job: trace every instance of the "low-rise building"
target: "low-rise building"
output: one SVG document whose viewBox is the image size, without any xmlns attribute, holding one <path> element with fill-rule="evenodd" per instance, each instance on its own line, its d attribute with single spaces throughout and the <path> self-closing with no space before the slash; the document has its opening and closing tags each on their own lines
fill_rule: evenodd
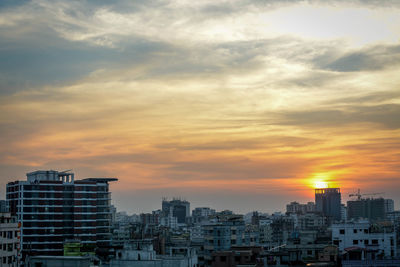
<svg viewBox="0 0 400 267">
<path fill-rule="evenodd" d="M 360 221 L 356 222 L 351 222 L 332 225 L 332 240 L 333 244 L 338 246 L 339 250 L 342 255 L 347 254 L 351 251 L 353 252 L 357 250 L 362 251 L 359 255 L 359 260 L 369 259 L 373 260 L 377 258 L 381 259 L 386 258 L 384 259 L 395 257 L 396 247 L 396 235 L 392 225 L 388 224 L 372 224 L 368 221 Z"/>
</svg>

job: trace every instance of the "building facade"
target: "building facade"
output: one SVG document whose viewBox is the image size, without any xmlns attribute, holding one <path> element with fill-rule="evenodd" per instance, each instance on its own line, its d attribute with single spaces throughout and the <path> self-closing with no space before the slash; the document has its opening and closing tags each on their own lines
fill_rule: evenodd
<svg viewBox="0 0 400 267">
<path fill-rule="evenodd" d="M 332 243 L 338 247 L 341 254 L 344 254 L 350 251 L 358 249 L 363 252 L 361 260 L 367 259 L 374 260 L 378 258 L 378 257 L 382 259 L 395 257 L 396 249 L 396 235 L 392 227 L 376 225 L 371 224 L 369 221 L 359 221 L 357 222 L 351 222 L 332 225 Z"/>
<path fill-rule="evenodd" d="M 19 238 L 19 231 L 18 224 L 15 217 L 13 217 L 8 213 L 0 213 L 0 267 L 14 267 L 18 266 L 18 260 Z"/>
<path fill-rule="evenodd" d="M 190 203 L 187 201 L 179 199 L 174 199 L 170 201 L 166 200 L 168 199 L 163 199 L 162 204 L 162 210 L 163 212 L 165 217 L 171 216 L 177 218 L 177 222 L 178 224 L 182 224 L 186 223 L 186 218 L 190 216 Z"/>
<path fill-rule="evenodd" d="M 27 174 L 27 180 L 7 183 L 7 199 L 11 214 L 16 217 L 20 225 L 21 236 L 20 243 L 23 259 L 27 255 L 49 255 L 62 256 L 64 241 L 72 239 L 78 240 L 83 244 L 82 251 L 92 252 L 98 247 L 108 247 L 111 242 L 111 198 L 108 182 L 118 180 L 114 178 L 88 178 L 81 180 L 74 180 L 74 174 L 66 172 L 51 171 L 36 171 Z"/>
<path fill-rule="evenodd" d="M 341 195 L 340 188 L 324 188 L 322 189 L 315 189 L 315 199 L 316 211 L 320 212 L 324 215 L 332 218 L 333 220 L 340 221 L 342 216 L 341 215 Z"/>
</svg>

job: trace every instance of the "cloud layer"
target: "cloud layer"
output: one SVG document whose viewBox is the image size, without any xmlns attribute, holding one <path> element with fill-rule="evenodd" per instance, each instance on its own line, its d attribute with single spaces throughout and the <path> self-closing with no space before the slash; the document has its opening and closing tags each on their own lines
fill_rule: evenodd
<svg viewBox="0 0 400 267">
<path fill-rule="evenodd" d="M 314 179 L 323 179 L 341 187 L 346 194 L 360 188 L 364 191 L 384 191 L 398 202 L 399 179 L 400 83 L 399 5 L 397 1 L 218 1 L 115 1 L 34 1 L 4 1 L 0 8 L 0 152 L 1 186 L 13 179 L 22 179 L 26 172 L 43 168 L 64 169 L 73 168 L 78 176 L 117 176 L 121 180 L 112 186 L 116 205 L 131 212 L 156 208 L 162 196 L 181 195 L 199 205 L 212 198 L 210 205 L 242 211 L 256 209 L 268 211 L 283 208 L 287 201 L 312 199 L 312 187 Z M 131 205 L 142 197 L 148 201 Z"/>
</svg>

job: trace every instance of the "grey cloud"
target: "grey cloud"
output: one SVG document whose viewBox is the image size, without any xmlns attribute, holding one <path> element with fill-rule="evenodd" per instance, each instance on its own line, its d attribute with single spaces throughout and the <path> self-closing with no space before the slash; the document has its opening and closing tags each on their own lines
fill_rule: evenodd
<svg viewBox="0 0 400 267">
<path fill-rule="evenodd" d="M 388 46 L 381 45 L 359 50 L 339 57 L 330 62 L 324 63 L 324 61 L 327 61 L 325 54 L 323 57 L 318 57 L 313 61 L 317 63 L 317 66 L 327 69 L 340 72 L 367 71 L 384 69 L 384 68 L 395 64 L 399 64 L 400 60 L 400 45 L 394 46 Z"/>
<path fill-rule="evenodd" d="M 381 104 L 383 105 L 367 106 L 355 106 L 351 107 L 347 110 L 329 109 L 324 109 L 305 111 L 289 112 L 283 115 L 283 124 L 295 125 L 329 127 L 336 127 L 340 125 L 355 123 L 363 123 L 365 122 L 374 123 L 388 129 L 399 129 L 400 127 L 400 105 L 396 104 Z"/>
</svg>

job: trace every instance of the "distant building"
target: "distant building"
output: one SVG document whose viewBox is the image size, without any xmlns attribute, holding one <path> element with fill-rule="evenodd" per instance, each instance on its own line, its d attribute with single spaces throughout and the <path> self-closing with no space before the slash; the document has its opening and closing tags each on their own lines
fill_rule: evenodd
<svg viewBox="0 0 400 267">
<path fill-rule="evenodd" d="M 301 204 L 297 202 L 291 202 L 291 203 L 286 205 L 286 212 L 289 213 L 299 213 L 303 214 L 311 212 L 314 212 L 316 209 L 315 205 L 313 202 L 309 202 L 306 204 Z"/>
<path fill-rule="evenodd" d="M 233 246 L 242 246 L 245 241 L 245 224 L 242 215 L 234 215 L 226 214 L 216 217 L 217 221 L 213 223 L 207 224 L 202 226 L 203 233 L 204 239 L 204 258 L 206 266 L 211 266 L 212 262 L 212 253 L 218 251 L 222 251 L 229 250 Z"/>
<path fill-rule="evenodd" d="M 0 266 L 14 267 L 19 266 L 18 263 L 19 235 L 19 231 L 18 224 L 15 217 L 12 217 L 10 213 L 0 213 Z"/>
<path fill-rule="evenodd" d="M 347 206 L 346 206 L 343 204 L 341 204 L 341 220 L 343 221 L 347 221 L 348 218 L 347 213 L 348 213 L 347 210 Z"/>
<path fill-rule="evenodd" d="M 6 200 L 0 200 L 0 213 L 4 213 L 9 212 L 8 206 Z"/>
<path fill-rule="evenodd" d="M 385 199 L 385 213 L 393 212 L 394 210 L 394 201 L 391 199 Z"/>
<path fill-rule="evenodd" d="M 140 214 L 140 222 L 144 225 L 152 224 L 153 225 L 158 225 L 160 221 L 159 216 L 159 214 L 153 211 L 152 213 L 144 213 Z"/>
<path fill-rule="evenodd" d="M 192 222 L 194 223 L 198 223 L 207 220 L 209 216 L 213 215 L 217 212 L 215 210 L 208 207 L 196 207 L 192 212 Z"/>
<path fill-rule="evenodd" d="M 363 218 L 368 219 L 373 221 L 386 219 L 388 213 L 393 211 L 393 200 L 389 199 L 380 198 L 372 199 L 374 198 L 360 199 L 348 201 L 347 203 L 348 211 L 348 220 L 354 219 L 358 219 Z"/>
<path fill-rule="evenodd" d="M 341 214 L 341 195 L 340 188 L 325 188 L 323 189 L 315 189 L 315 197 L 316 211 L 321 212 L 323 215 L 331 217 L 336 221 L 340 221 L 342 217 Z"/>
<path fill-rule="evenodd" d="M 12 216 L 17 216 L 17 220 L 21 225 L 21 231 L 20 246 L 22 250 L 22 259 L 27 255 L 47 255 L 62 256 L 64 252 L 64 241 L 71 239 L 78 239 L 82 244 L 82 251 L 92 252 L 98 247 L 108 247 L 111 243 L 111 197 L 108 182 L 118 180 L 114 178 L 88 178 L 81 180 L 74 180 L 74 174 L 69 172 L 51 171 L 36 171 L 27 174 L 27 180 L 7 183 L 7 198 Z"/>
<path fill-rule="evenodd" d="M 178 199 L 174 199 L 170 201 L 166 200 L 168 199 L 163 199 L 162 204 L 162 210 L 164 214 L 164 216 L 168 217 L 171 213 L 172 216 L 177 218 L 177 220 L 178 224 L 182 224 L 186 223 L 186 218 L 191 216 L 190 215 L 190 203 L 187 201 Z"/>
<path fill-rule="evenodd" d="M 153 239 L 144 239 L 142 240 L 133 240 L 124 244 L 123 248 L 117 249 L 115 258 L 111 260 L 108 266 L 113 267 L 134 266 L 141 267 L 163 267 L 167 266 L 182 267 L 190 267 L 197 266 L 198 263 L 196 251 L 189 247 L 171 248 L 166 255 L 157 255 L 153 247 Z"/>
</svg>

